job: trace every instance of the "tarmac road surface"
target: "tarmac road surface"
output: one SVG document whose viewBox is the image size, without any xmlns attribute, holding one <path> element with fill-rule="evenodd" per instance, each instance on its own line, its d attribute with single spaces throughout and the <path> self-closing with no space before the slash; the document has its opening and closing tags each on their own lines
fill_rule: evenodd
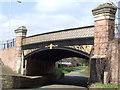
<svg viewBox="0 0 120 90">
<path fill-rule="evenodd" d="M 87 86 L 88 81 L 88 77 L 82 74 L 81 75 L 79 70 L 76 71 L 72 72 L 65 75 L 65 77 L 61 79 L 50 85 L 48 85 L 40 87 L 41 88 L 86 88 Z"/>
</svg>

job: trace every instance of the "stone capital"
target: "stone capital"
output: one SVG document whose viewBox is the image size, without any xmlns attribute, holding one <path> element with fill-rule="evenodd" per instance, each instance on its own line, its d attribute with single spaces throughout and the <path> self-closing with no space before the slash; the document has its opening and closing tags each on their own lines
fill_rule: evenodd
<svg viewBox="0 0 120 90">
<path fill-rule="evenodd" d="M 15 30 L 16 36 L 26 37 L 27 31 L 26 27 L 24 26 L 23 26 L 19 27 L 19 28 Z"/>
<path fill-rule="evenodd" d="M 96 8 L 92 10 L 93 16 L 94 14 L 95 22 L 97 20 L 106 19 L 115 20 L 115 16 L 117 8 L 118 7 L 116 7 L 109 3 L 104 3 L 106 4 L 102 4 L 100 5 Z"/>
</svg>

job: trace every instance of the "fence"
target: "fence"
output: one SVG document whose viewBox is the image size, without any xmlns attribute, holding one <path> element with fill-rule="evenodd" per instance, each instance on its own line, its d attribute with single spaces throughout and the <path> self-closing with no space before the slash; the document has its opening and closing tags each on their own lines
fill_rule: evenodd
<svg viewBox="0 0 120 90">
<path fill-rule="evenodd" d="M 16 45 L 15 41 L 16 43 L 16 39 L 10 39 L 12 40 L 8 40 L 4 42 L 4 41 L 0 43 L 0 49 L 4 49 L 14 47 Z"/>
</svg>

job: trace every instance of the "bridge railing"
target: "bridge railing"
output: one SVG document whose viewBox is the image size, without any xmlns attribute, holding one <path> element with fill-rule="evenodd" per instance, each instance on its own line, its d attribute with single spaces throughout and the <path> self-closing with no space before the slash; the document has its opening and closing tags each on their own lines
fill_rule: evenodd
<svg viewBox="0 0 120 90">
<path fill-rule="evenodd" d="M 11 40 L 4 41 L 0 43 L 0 49 L 5 49 L 13 47 L 16 45 L 16 39 L 15 38 L 13 39 L 9 39 Z"/>
</svg>

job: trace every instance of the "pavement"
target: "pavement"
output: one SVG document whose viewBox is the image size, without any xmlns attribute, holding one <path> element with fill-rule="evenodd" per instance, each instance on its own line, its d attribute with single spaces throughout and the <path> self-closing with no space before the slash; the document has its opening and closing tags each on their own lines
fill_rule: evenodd
<svg viewBox="0 0 120 90">
<path fill-rule="evenodd" d="M 61 79 L 50 85 L 48 85 L 40 87 L 41 88 L 86 88 L 87 86 L 88 80 L 88 76 L 86 76 L 82 74 L 80 74 L 80 71 L 75 71 L 70 73 L 69 73 L 65 75 L 65 77 Z"/>
</svg>

